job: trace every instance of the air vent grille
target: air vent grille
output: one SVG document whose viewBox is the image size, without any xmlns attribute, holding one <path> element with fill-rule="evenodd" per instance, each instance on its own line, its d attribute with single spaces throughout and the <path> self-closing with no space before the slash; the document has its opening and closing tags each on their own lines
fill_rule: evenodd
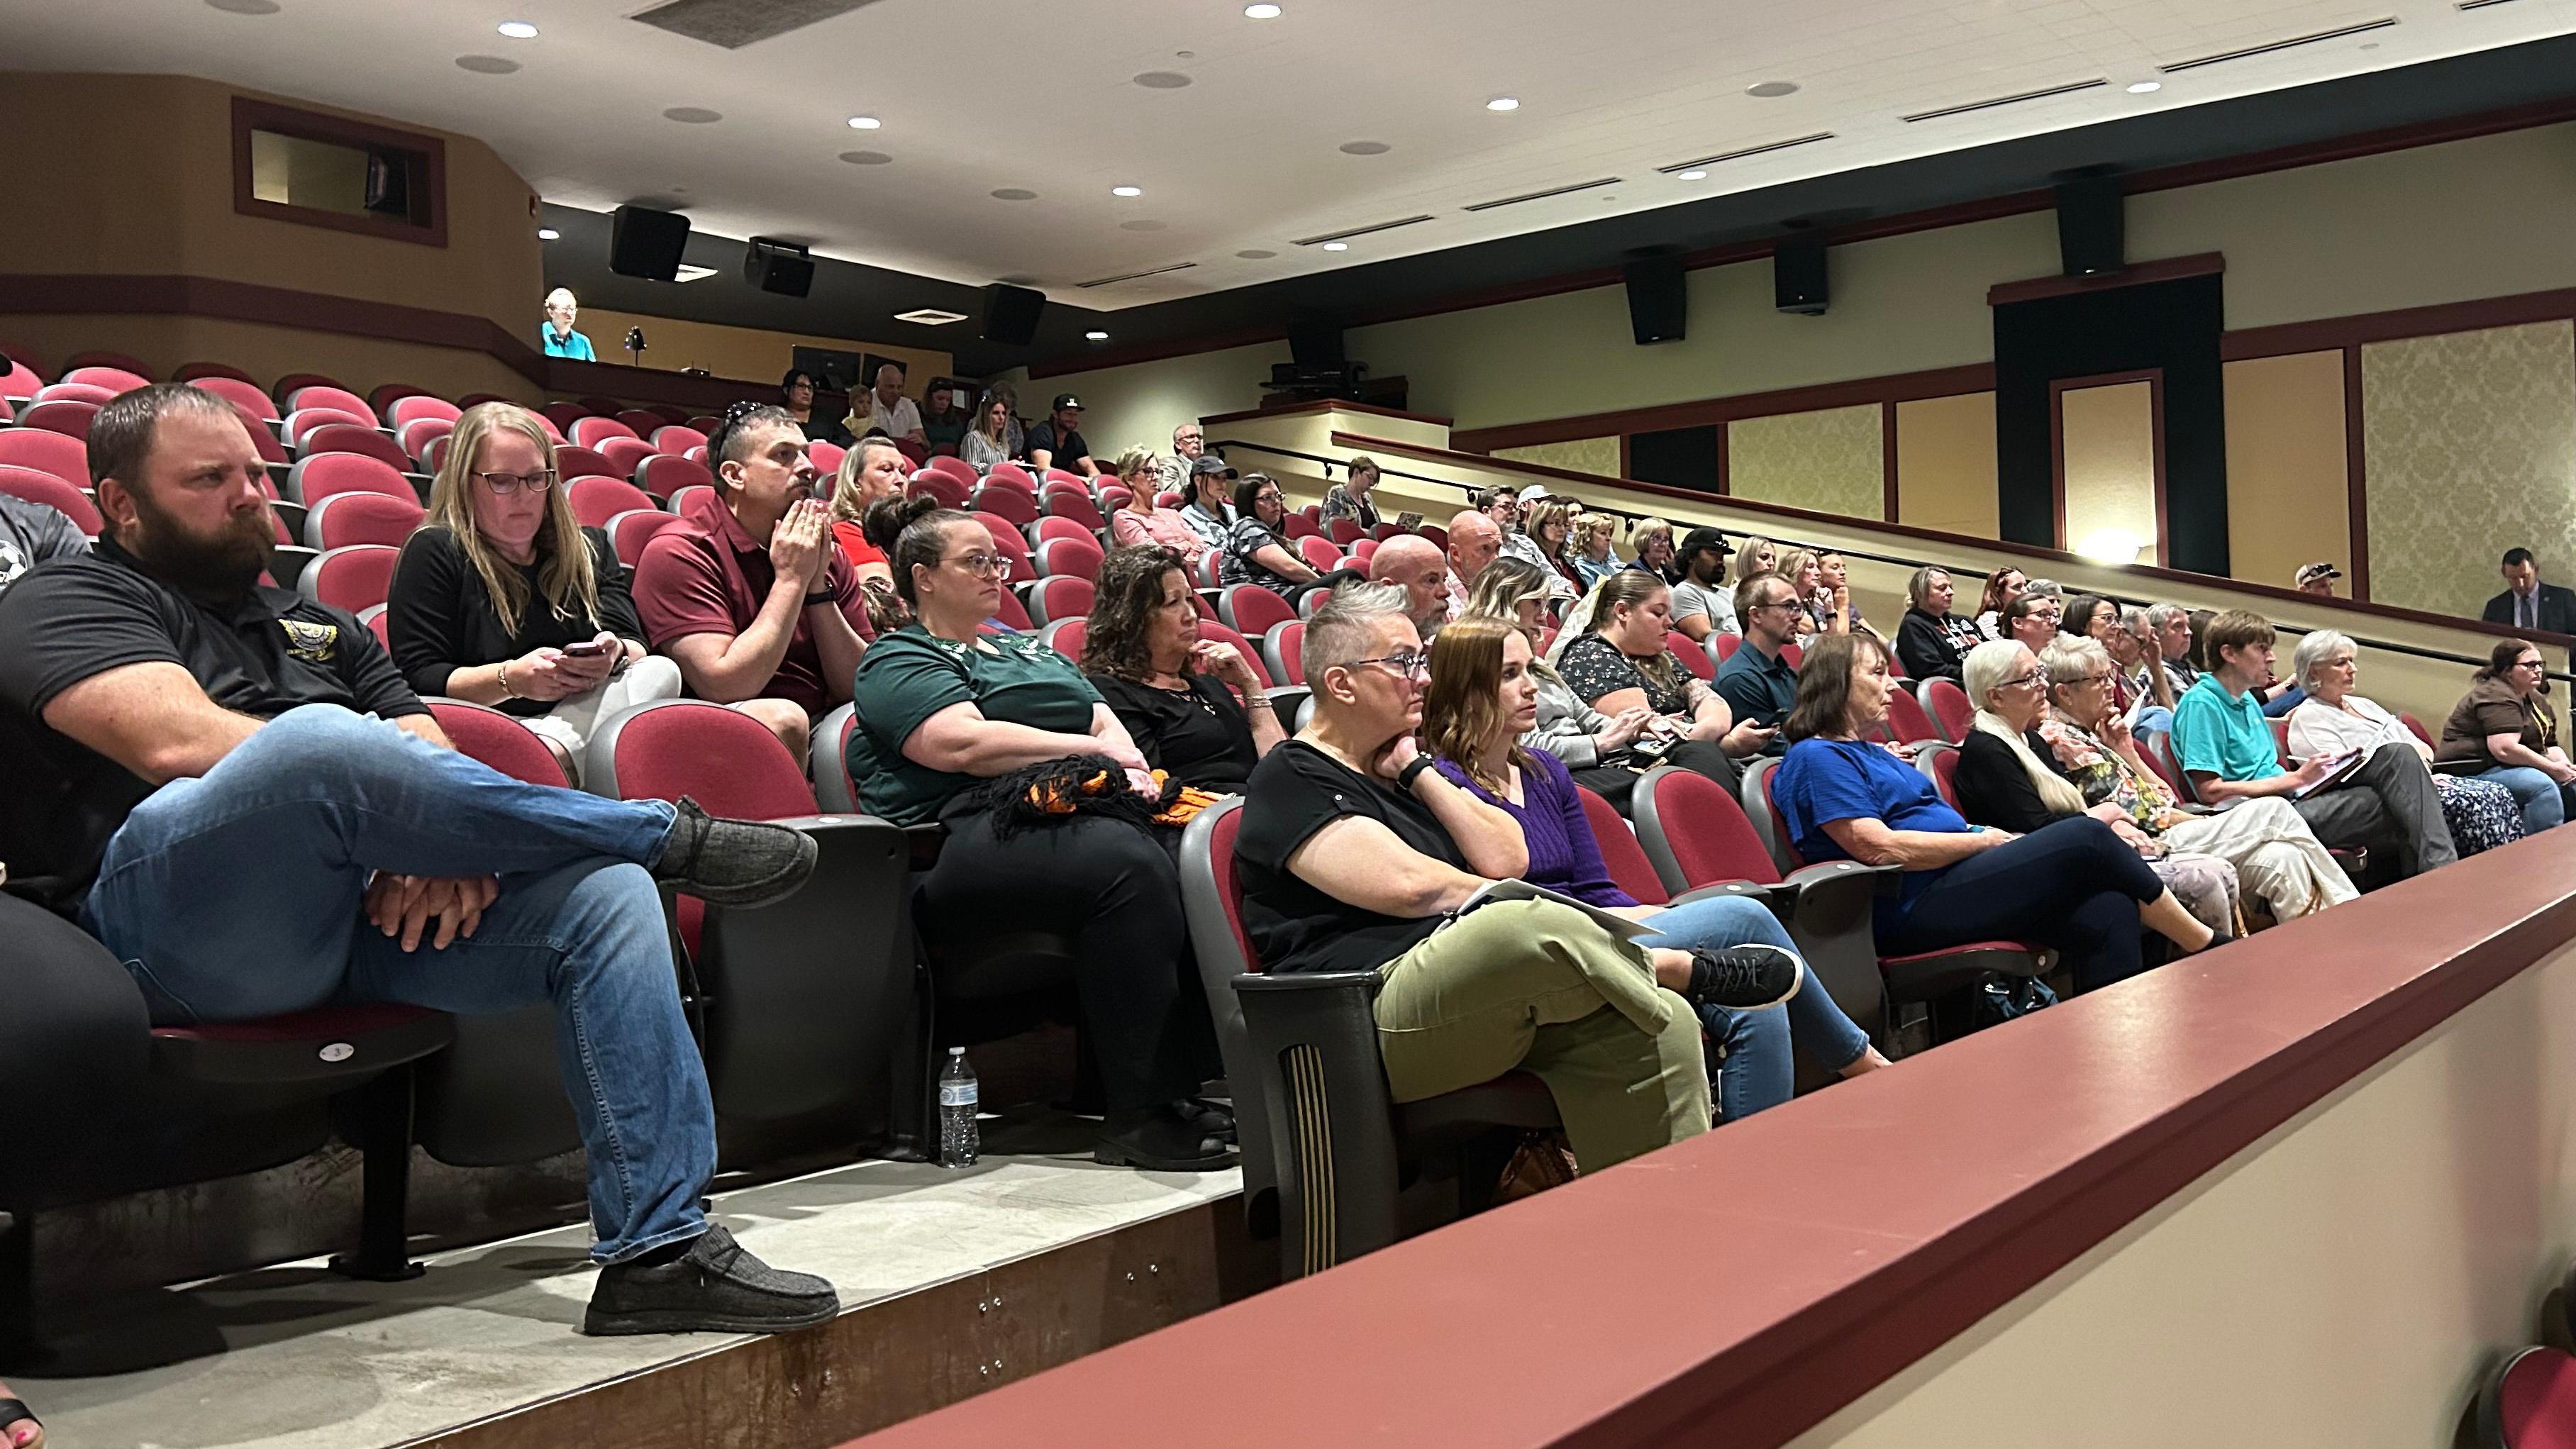
<svg viewBox="0 0 2576 1449">
<path fill-rule="evenodd" d="M 633 15 L 633 20 L 682 36 L 732 50 L 790 33 L 863 7 L 872 0 L 669 0 Z"/>
<path fill-rule="evenodd" d="M 1463 210 L 1469 212 L 1480 212 L 1584 191 L 1619 183 L 1620 177 L 1606 177 L 1526 194 L 1490 200 L 1466 206 Z"/>
<path fill-rule="evenodd" d="M 1917 123 L 2100 88 L 2109 84 L 2105 78 L 2096 78 L 2032 91 L 1971 102 L 1903 116 L 1904 122 Z"/>
<path fill-rule="evenodd" d="M 1772 142 L 1656 168 L 1660 174 L 1671 174 L 1686 170 L 1707 168 L 1724 163 L 1818 142 L 1834 139 L 1835 133 L 1828 131 L 1791 139 Z"/>
<path fill-rule="evenodd" d="M 1312 246 L 1390 230 L 1434 220 L 1429 213 L 1295 240 L 1292 244 L 1300 246 Z"/>
<path fill-rule="evenodd" d="M 1157 268 L 1080 282 L 1075 285 L 1083 289 L 1096 288 L 1194 268 L 1199 264 L 1193 262 L 1184 262 Z"/>
<path fill-rule="evenodd" d="M 2161 66 L 2160 73 L 2171 74 L 2278 52 L 2297 47 L 2340 39 L 2393 27 L 2399 22 L 2392 16 L 2378 19 Z"/>
</svg>

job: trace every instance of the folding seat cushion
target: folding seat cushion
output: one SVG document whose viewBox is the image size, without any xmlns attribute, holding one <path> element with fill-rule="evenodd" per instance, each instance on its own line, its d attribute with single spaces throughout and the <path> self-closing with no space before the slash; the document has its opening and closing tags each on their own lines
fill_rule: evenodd
<svg viewBox="0 0 2576 1449">
<path fill-rule="evenodd" d="M 975 490 L 969 502 L 976 512 L 1000 517 L 1021 528 L 1034 524 L 1040 516 L 1035 501 L 1030 495 L 1009 486 L 989 482 Z"/>
<path fill-rule="evenodd" d="M 607 438 L 601 440 L 594 450 L 607 460 L 621 478 L 631 478 L 644 460 L 658 455 L 651 445 L 638 439 Z"/>
<path fill-rule="evenodd" d="M 191 379 L 192 385 L 227 400 L 254 422 L 263 424 L 279 420 L 281 416 L 271 399 L 253 383 L 223 375 L 210 375 Z"/>
<path fill-rule="evenodd" d="M 1915 695 L 1902 688 L 1889 690 L 1889 709 L 1888 726 L 1897 743 L 1906 744 L 1940 740 L 1940 735 Z"/>
<path fill-rule="evenodd" d="M 1281 595 L 1257 584 L 1238 584 L 1225 587 L 1218 596 L 1217 606 L 1219 621 L 1247 638 L 1261 638 L 1278 625 L 1296 620 L 1295 611 Z"/>
<path fill-rule="evenodd" d="M 324 551 L 356 544 L 381 544 L 399 547 L 424 520 L 425 508 L 408 496 L 398 497 L 372 491 L 347 491 L 325 497 L 306 514 L 304 537 L 306 546 Z"/>
<path fill-rule="evenodd" d="M 389 428 L 398 428 L 398 424 L 392 414 L 392 407 L 395 402 L 407 396 L 430 396 L 427 390 L 416 385 L 399 382 L 388 382 L 371 389 L 366 396 L 377 417 Z"/>
<path fill-rule="evenodd" d="M 111 396 L 149 385 L 150 379 L 139 371 L 121 367 L 94 365 L 70 368 L 59 381 L 63 383 L 88 384 L 106 389 Z"/>
<path fill-rule="evenodd" d="M 1055 539 L 1076 539 L 1097 544 L 1096 531 L 1087 529 L 1072 519 L 1052 516 L 1039 518 L 1030 533 L 1033 547 Z"/>
<path fill-rule="evenodd" d="M 451 436 L 455 426 L 455 421 L 434 416 L 422 416 L 400 425 L 397 436 L 398 443 L 423 471 L 435 473 L 437 465 L 432 459 L 432 445 Z M 443 457 L 444 449 L 439 449 L 438 456 Z"/>
<path fill-rule="evenodd" d="M 1666 648 L 1682 661 L 1686 667 L 1703 681 L 1713 681 L 1715 668 L 1703 647 L 1687 635 L 1675 630 L 1667 633 Z"/>
<path fill-rule="evenodd" d="M 570 441 L 586 448 L 595 448 L 600 440 L 611 437 L 635 439 L 636 435 L 630 427 L 612 417 L 584 416 L 575 419 L 569 426 Z"/>
<path fill-rule="evenodd" d="M 0 367 L 0 397 L 24 398 L 30 396 L 43 385 L 43 379 L 31 364 L 12 355 L 0 355 L 0 363 L 6 363 L 6 367 Z"/>
<path fill-rule="evenodd" d="M 972 466 L 955 456 L 942 454 L 934 456 L 926 466 L 928 470 L 946 475 L 969 487 L 980 481 Z"/>
<path fill-rule="evenodd" d="M 358 544 L 326 551 L 306 566 L 297 583 L 298 591 L 318 602 L 354 613 L 386 602 L 399 549 L 385 545 Z"/>
<path fill-rule="evenodd" d="M 1089 495 L 1071 491 L 1058 491 L 1050 494 L 1042 500 L 1042 512 L 1046 515 L 1070 520 L 1088 529 L 1096 531 L 1108 527 L 1098 507 Z M 1058 489 L 1062 485 L 1050 485 Z"/>
<path fill-rule="evenodd" d="M 53 400 L 30 405 L 18 420 L 20 427 L 52 432 L 85 441 L 91 423 L 100 409 L 96 403 L 66 400 Z"/>
<path fill-rule="evenodd" d="M 708 434 L 694 427 L 682 424 L 667 424 L 651 433 L 650 439 L 656 451 L 674 457 L 684 456 L 691 447 L 703 448 L 708 440 Z"/>
<path fill-rule="evenodd" d="M 411 393 L 392 399 L 384 414 L 387 423 L 399 432 L 408 425 L 422 419 L 443 420 L 452 424 L 460 418 L 462 409 L 456 404 L 427 393 Z"/>
<path fill-rule="evenodd" d="M 969 486 L 948 475 L 926 470 L 915 475 L 906 489 L 907 496 L 919 496 L 927 494 L 938 498 L 945 508 L 966 508 Z"/>
<path fill-rule="evenodd" d="M 380 604 L 359 612 L 357 617 L 362 624 L 366 625 L 382 647 L 390 654 L 391 646 L 389 629 L 388 606 Z"/>
<path fill-rule="evenodd" d="M 1328 521 L 1324 526 L 1327 535 L 1333 543 L 1348 548 L 1367 536 L 1367 532 L 1355 518 L 1338 517 Z"/>
<path fill-rule="evenodd" d="M 349 391 L 335 379 L 323 374 L 308 372 L 293 372 L 280 377 L 272 384 L 271 395 L 279 401 L 281 411 L 292 411 L 294 407 L 292 400 L 303 388 L 319 386 L 337 388 L 344 392 Z"/>
<path fill-rule="evenodd" d="M 818 473 L 828 480 L 836 474 L 846 456 L 846 450 L 837 445 L 826 442 L 814 442 L 809 445 L 809 458 Z"/>
<path fill-rule="evenodd" d="M 1104 515 L 1112 514 L 1117 509 L 1131 506 L 1134 496 L 1133 490 L 1114 484 L 1103 484 L 1099 489 L 1097 495 L 1099 507 Z"/>
<path fill-rule="evenodd" d="M 312 454 L 296 462 L 288 473 L 287 490 L 292 500 L 310 509 L 334 494 L 355 491 L 372 492 L 420 505 L 419 495 L 401 471 L 377 458 L 351 453 Z"/>
<path fill-rule="evenodd" d="M 577 518 L 586 527 L 604 527 L 611 518 L 623 512 L 654 509 L 655 505 L 651 497 L 642 490 L 617 478 L 602 476 L 585 476 L 568 482 L 570 501 Z"/>
<path fill-rule="evenodd" d="M 1092 580 L 1072 574 L 1043 576 L 1030 587 L 1026 600 L 1026 611 L 1033 625 L 1039 627 L 1063 619 L 1086 618 L 1096 600 L 1096 591 Z"/>
<path fill-rule="evenodd" d="M 82 437 L 48 430 L 35 430 L 24 426 L 0 431 L 0 464 L 9 464 L 49 473 L 77 490 L 91 486 L 85 442 Z"/>
<path fill-rule="evenodd" d="M 375 458 L 398 472 L 408 471 L 412 461 L 396 441 L 370 426 L 329 423 L 305 433 L 298 447 L 299 454 L 305 456 L 332 453 L 352 453 Z"/>
<path fill-rule="evenodd" d="M 347 412 L 365 421 L 372 426 L 378 415 L 376 408 L 365 398 L 346 388 L 337 385 L 317 384 L 300 387 L 288 396 L 286 404 L 289 411 L 299 411 L 310 408 L 331 408 Z"/>
<path fill-rule="evenodd" d="M 346 425 L 372 428 L 372 423 L 359 415 L 337 408 L 314 408 L 291 411 L 280 420 L 279 433 L 288 446 L 300 449 L 306 436 L 326 425 Z"/>
<path fill-rule="evenodd" d="M 435 719 L 459 751 L 511 777 L 532 784 L 569 788 L 571 783 L 554 754 L 539 737 L 518 720 L 493 708 L 458 700 L 436 699 L 427 702 Z"/>
<path fill-rule="evenodd" d="M 1348 560 L 1350 566 L 1366 569 L 1372 562 L 1374 553 L 1379 546 L 1380 541 L 1373 538 L 1362 538 L 1349 546 Z"/>
<path fill-rule="evenodd" d="M 1081 664 L 1087 636 L 1087 617 L 1058 619 L 1045 626 L 1041 633 L 1042 642 L 1077 665 Z"/>
<path fill-rule="evenodd" d="M 667 498 L 665 505 L 674 515 L 686 515 L 695 505 L 695 500 L 702 496 L 712 496 L 715 491 L 712 484 L 704 485 L 689 485 L 676 490 Z"/>
<path fill-rule="evenodd" d="M 1089 539 L 1058 538 L 1041 543 L 1032 553 L 1040 576 L 1068 575 L 1095 581 L 1104 556 L 1098 545 Z"/>
<path fill-rule="evenodd" d="M 619 470 L 602 455 L 590 448 L 573 444 L 565 444 L 554 448 L 553 464 L 559 476 L 559 482 L 582 476 L 626 477 L 631 470 Z"/>
<path fill-rule="evenodd" d="M 591 415 L 587 409 L 577 404 L 565 402 L 549 403 L 537 411 L 539 416 L 545 419 L 556 434 L 559 440 L 563 440 L 574 423 Z"/>
<path fill-rule="evenodd" d="M 619 559 L 631 569 L 638 564 L 645 545 L 657 533 L 682 522 L 678 515 L 654 506 L 616 514 L 604 525 Z"/>
<path fill-rule="evenodd" d="M 658 455 L 645 459 L 635 470 L 634 483 L 649 495 L 667 499 L 690 486 L 713 486 L 713 477 L 704 465 L 679 456 Z"/>
<path fill-rule="evenodd" d="M 1309 534 L 1294 541 L 1295 548 L 1309 566 L 1320 572 L 1329 572 L 1343 566 L 1341 550 L 1327 539 L 1317 535 Z"/>
<path fill-rule="evenodd" d="M 1975 711 L 1964 690 L 1958 683 L 1945 678 L 1935 678 L 1921 682 L 1919 700 L 1943 739 L 1953 742 L 1963 741 L 1972 725 Z"/>
<path fill-rule="evenodd" d="M 993 465 L 985 476 L 985 481 L 1004 483 L 1022 490 L 1035 497 L 1039 483 L 1026 469 L 1015 463 L 1004 462 Z"/>
<path fill-rule="evenodd" d="M 46 386 L 38 390 L 30 402 L 37 403 L 57 400 L 103 404 L 112 400 L 124 390 L 90 382 L 67 379 Z M 99 370 L 91 369 L 93 375 Z"/>
<path fill-rule="evenodd" d="M 1307 517 L 1301 512 L 1291 512 L 1283 518 L 1283 535 L 1293 541 L 1310 537 L 1326 539 L 1324 531 L 1314 520 Z"/>
<path fill-rule="evenodd" d="M 615 413 L 615 420 L 625 425 L 639 440 L 648 438 L 662 426 L 667 425 L 671 420 L 656 412 L 643 409 L 626 409 Z"/>
<path fill-rule="evenodd" d="M 1272 626 L 1262 638 L 1262 657 L 1272 678 L 1281 684 L 1302 686 L 1306 683 L 1302 665 L 1302 641 L 1306 626 L 1303 620 L 1291 619 Z"/>
<path fill-rule="evenodd" d="M 66 515 L 86 534 L 94 538 L 104 531 L 104 522 L 87 493 L 50 472 L 0 462 L 0 493 L 26 501 L 52 507 Z"/>
</svg>

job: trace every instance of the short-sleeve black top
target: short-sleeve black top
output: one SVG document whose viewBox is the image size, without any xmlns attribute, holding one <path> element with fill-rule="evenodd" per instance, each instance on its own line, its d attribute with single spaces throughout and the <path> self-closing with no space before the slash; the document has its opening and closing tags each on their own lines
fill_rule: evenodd
<svg viewBox="0 0 2576 1449">
<path fill-rule="evenodd" d="M 1380 821 L 1410 848 L 1466 871 L 1465 856 L 1428 806 L 1383 782 L 1362 776 L 1313 746 L 1292 739 L 1271 750 L 1254 769 L 1246 788 L 1235 852 L 1244 901 L 1244 925 L 1264 968 L 1273 971 L 1364 971 L 1378 969 L 1432 934 L 1444 917 L 1403 918 L 1384 915 L 1337 900 L 1291 873 L 1287 859 L 1328 823 L 1348 815 Z"/>
<path fill-rule="evenodd" d="M 1246 710 L 1227 686 L 1208 674 L 1193 674 L 1186 692 L 1157 688 L 1096 672 L 1088 676 L 1151 765 L 1187 785 L 1221 793 L 1241 790 L 1259 758 Z"/>
</svg>

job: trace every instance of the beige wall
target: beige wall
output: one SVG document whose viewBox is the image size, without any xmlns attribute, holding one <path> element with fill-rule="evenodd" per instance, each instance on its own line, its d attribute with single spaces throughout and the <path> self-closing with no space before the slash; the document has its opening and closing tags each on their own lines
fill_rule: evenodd
<svg viewBox="0 0 2576 1449">
<path fill-rule="evenodd" d="M 2339 596 L 2352 598 L 2343 352 L 2333 351 L 2229 362 L 2223 367 L 2229 486 L 2230 569 L 2237 578 L 2292 587 L 2297 569 L 2311 562 L 2330 561 L 2346 572 L 2334 587 Z M 2392 539 L 2392 558 L 2407 551 Z"/>
<path fill-rule="evenodd" d="M 2068 1449 L 2172 1449 L 2176 1446 L 2330 1445 L 2340 1449 L 2444 1449 L 2488 1355 L 2535 1339 L 2537 1308 L 2576 1248 L 2576 951 L 2565 950 L 2495 990 L 2370 1073 L 2246 1149 L 2150 1214 L 1792 1444 L 1799 1449 Z"/>
<path fill-rule="evenodd" d="M 2000 537 L 1994 394 L 1983 392 L 1896 404 L 1899 491 L 1898 508 L 1901 523 L 1983 538 Z"/>
<path fill-rule="evenodd" d="M 1884 433 L 1882 408 L 1871 404 L 1743 420 L 1727 426 L 1728 492 L 1734 496 L 1860 518 L 1880 519 L 1885 504 Z"/>
<path fill-rule="evenodd" d="M 1006 375 L 1019 392 L 1023 416 L 1037 417 L 1056 393 L 1074 392 L 1087 407 L 1082 429 L 1098 456 L 1114 457 L 1129 446 L 1146 446 L 1167 455 L 1172 431 L 1181 422 L 1258 407 L 1272 363 L 1290 361 L 1285 341 L 1032 380 L 1019 368 Z M 1209 435 L 1213 442 L 1227 431 L 1222 425 Z"/>
<path fill-rule="evenodd" d="M 953 364 L 951 353 L 899 347 L 860 340 L 747 328 L 582 307 L 575 326 L 591 339 L 601 361 L 626 362 L 623 341 L 630 328 L 642 327 L 647 340 L 643 366 L 669 372 L 701 367 L 720 378 L 764 380 L 781 377 L 791 365 L 792 349 L 797 346 L 877 353 L 905 364 L 907 395 L 919 399 L 933 377 L 948 374 Z"/>
<path fill-rule="evenodd" d="M 1621 437 L 1609 436 L 1548 443 L 1519 448 L 1497 449 L 1492 456 L 1509 460 L 1608 476 L 1621 476 Z"/>
</svg>

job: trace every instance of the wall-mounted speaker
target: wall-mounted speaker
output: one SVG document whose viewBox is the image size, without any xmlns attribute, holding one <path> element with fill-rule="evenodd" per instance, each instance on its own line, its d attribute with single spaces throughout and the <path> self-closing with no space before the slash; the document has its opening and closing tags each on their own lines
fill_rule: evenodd
<svg viewBox="0 0 2576 1449">
<path fill-rule="evenodd" d="M 1033 340 L 1046 298 L 1041 291 L 996 282 L 985 289 L 981 337 L 985 341 L 1014 346 L 1026 346 Z"/>
<path fill-rule="evenodd" d="M 1826 243 L 1821 235 L 1800 232 L 1782 240 L 1775 248 L 1773 258 L 1776 309 L 1781 312 L 1808 315 L 1824 315 L 1829 309 L 1829 293 Z"/>
<path fill-rule="evenodd" d="M 806 247 L 755 236 L 747 241 L 744 268 L 745 281 L 763 291 L 802 298 L 810 294 L 816 266 Z"/>
<path fill-rule="evenodd" d="M 690 231 L 690 221 L 681 214 L 628 205 L 613 211 L 609 267 L 618 274 L 663 281 L 675 280 Z"/>
<path fill-rule="evenodd" d="M 1293 362 L 1300 371 L 1340 368 L 1345 361 L 1343 330 L 1337 321 L 1328 316 L 1313 314 L 1300 314 L 1292 318 L 1289 327 L 1289 340 Z"/>
<path fill-rule="evenodd" d="M 2107 174 L 2072 179 L 2056 185 L 2055 194 L 2063 273 L 2068 276 L 2090 276 L 2118 272 L 2125 267 L 2123 193 L 2119 176 Z"/>
<path fill-rule="evenodd" d="M 1688 311 L 1686 273 L 1678 254 L 1637 259 L 1625 264 L 1623 272 L 1635 344 L 1644 345 L 1684 339 Z"/>
</svg>

